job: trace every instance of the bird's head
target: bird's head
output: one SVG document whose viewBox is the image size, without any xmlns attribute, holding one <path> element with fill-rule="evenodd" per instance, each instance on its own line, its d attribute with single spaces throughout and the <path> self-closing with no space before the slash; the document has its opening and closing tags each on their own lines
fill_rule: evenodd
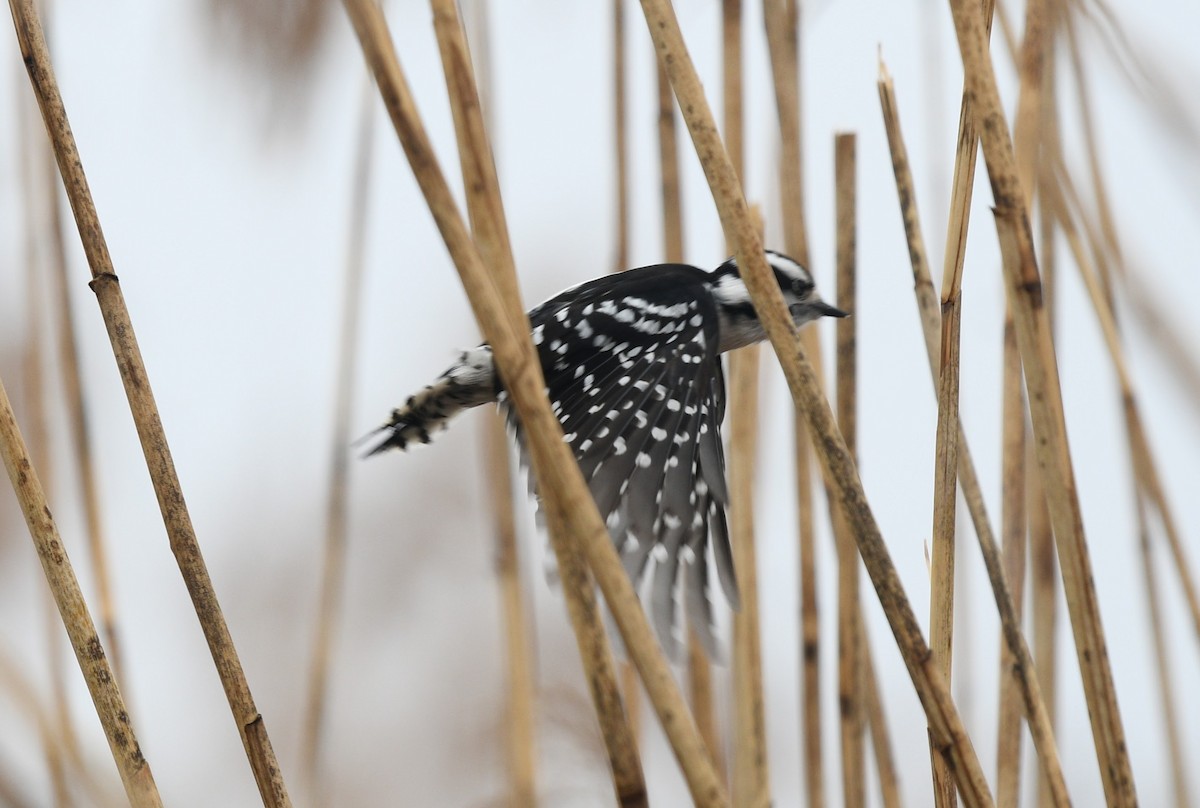
<svg viewBox="0 0 1200 808">
<path fill-rule="evenodd" d="M 720 350 L 725 351 L 755 343 L 765 338 L 765 333 L 740 274 L 740 270 L 735 259 L 731 258 L 712 272 L 712 286 L 720 317 Z M 824 301 L 816 291 L 812 276 L 801 264 L 785 255 L 768 250 L 765 257 L 773 271 L 791 315 L 797 327 L 823 316 L 845 317 L 849 314 Z"/>
</svg>

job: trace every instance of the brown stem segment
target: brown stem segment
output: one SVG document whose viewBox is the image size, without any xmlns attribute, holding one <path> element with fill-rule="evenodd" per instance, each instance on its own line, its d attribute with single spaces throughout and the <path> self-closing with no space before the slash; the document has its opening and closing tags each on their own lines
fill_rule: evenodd
<svg viewBox="0 0 1200 808">
<path fill-rule="evenodd" d="M 838 573 L 838 668 L 843 798 L 846 808 L 862 808 L 865 804 L 865 720 L 862 653 L 863 647 L 859 561 L 854 539 L 843 515 L 835 509 L 833 517 Z M 856 236 L 856 136 L 851 133 L 835 134 L 835 197 L 836 219 L 837 305 L 847 312 L 855 310 Z M 856 318 L 846 318 L 836 323 L 836 359 L 837 421 L 852 459 L 856 458 Z"/>
</svg>

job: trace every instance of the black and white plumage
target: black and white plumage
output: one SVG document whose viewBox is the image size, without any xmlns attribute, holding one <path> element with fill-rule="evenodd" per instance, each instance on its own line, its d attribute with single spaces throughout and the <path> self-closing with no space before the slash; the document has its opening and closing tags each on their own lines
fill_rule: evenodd
<svg viewBox="0 0 1200 808">
<path fill-rule="evenodd" d="M 564 291 L 529 312 L 533 337 L 545 377 L 549 399 L 627 570 L 636 583 L 650 576 L 650 613 L 661 642 L 673 654 L 679 646 L 674 630 L 681 598 L 691 624 L 715 656 L 707 556 L 710 545 L 718 578 L 731 608 L 738 608 L 739 599 L 725 514 L 728 501 L 720 427 L 725 412 L 725 390 L 720 353 L 761 341 L 765 335 L 733 258 L 711 272 L 687 265 L 655 265 L 606 276 Z M 505 406 L 507 398 L 493 366 L 489 345 L 462 352 L 460 359 L 429 386 L 409 398 L 380 430 L 385 436 L 369 454 L 428 440 L 460 410 L 493 401 Z M 846 316 L 817 296 L 810 273 L 787 256 L 768 251 L 767 256 L 797 326 L 822 316 Z M 514 411 L 505 407 L 510 424 L 521 438 Z"/>
</svg>

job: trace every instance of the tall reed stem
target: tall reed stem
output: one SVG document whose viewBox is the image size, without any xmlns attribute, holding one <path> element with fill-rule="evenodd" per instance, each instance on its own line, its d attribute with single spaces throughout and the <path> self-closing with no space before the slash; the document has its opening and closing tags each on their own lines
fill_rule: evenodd
<svg viewBox="0 0 1200 808">
<path fill-rule="evenodd" d="M 20 48 L 48 131 L 76 221 L 92 275 L 91 287 L 95 293 L 107 328 L 169 538 L 210 649 L 264 803 L 270 806 L 291 805 L 262 716 L 258 713 L 199 547 L 127 309 L 102 231 L 52 68 L 41 24 L 31 0 L 9 0 Z"/>
</svg>

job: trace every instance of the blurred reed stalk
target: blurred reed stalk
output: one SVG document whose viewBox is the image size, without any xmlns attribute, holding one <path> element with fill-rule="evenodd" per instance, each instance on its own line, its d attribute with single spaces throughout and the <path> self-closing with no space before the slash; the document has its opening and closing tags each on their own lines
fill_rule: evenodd
<svg viewBox="0 0 1200 808">
<path fill-rule="evenodd" d="M 1054 167 L 1063 192 L 1086 229 L 1111 314 L 1115 318 L 1115 308 L 1112 304 L 1111 285 L 1114 276 L 1127 276 L 1120 243 L 1116 231 L 1100 164 L 1094 118 L 1090 108 L 1090 93 L 1087 72 L 1084 68 L 1074 30 L 1073 17 L 1067 16 L 1067 30 L 1075 81 L 1081 106 L 1080 110 L 1096 209 L 1097 227 L 1088 227 L 1089 221 L 1079 196 L 1067 174 L 1061 147 L 1055 152 Z M 1135 469 L 1141 472 L 1137 478 L 1160 517 L 1188 607 L 1194 631 L 1200 641 L 1200 594 L 1191 572 L 1192 566 L 1188 558 L 1147 441 L 1141 416 L 1131 387 L 1126 387 L 1127 377 L 1122 377 L 1122 394 Z M 1115 361 L 1118 338 L 1105 334 Z M 1059 224 L 1064 228 L 1065 209 L 1060 206 Z M 1097 294 L 1088 287 L 1094 302 Z"/>
<path fill-rule="evenodd" d="M 627 137 L 627 96 L 624 0 L 613 0 L 613 105 L 615 171 L 617 180 L 615 213 L 616 235 L 612 272 L 621 272 L 629 267 L 629 167 Z M 621 686 L 630 727 L 635 740 L 640 737 L 641 719 L 641 700 L 636 669 L 627 658 L 620 661 Z"/>
<path fill-rule="evenodd" d="M 936 445 L 931 610 L 931 643 L 935 657 L 940 657 L 944 675 L 949 681 L 951 673 L 953 621 L 956 493 L 955 482 L 958 473 L 959 437 L 960 430 L 958 409 L 961 318 L 961 287 L 972 194 L 974 184 L 978 138 L 968 94 L 964 88 L 960 117 L 945 248 L 941 294 L 941 332 L 939 358 L 934 374 L 938 392 L 938 415 Z M 942 808 L 953 808 L 957 803 L 946 773 L 935 756 L 933 768 L 935 804 Z M 989 0 L 983 10 L 987 38 L 990 34 L 993 5 Z M 1023 430 L 1023 413 L 1018 415 Z"/>
<path fill-rule="evenodd" d="M 928 662 L 929 650 L 863 492 L 862 485 L 806 353 L 764 255 L 737 178 L 713 121 L 713 117 L 670 4 L 664 0 L 642 0 L 642 7 L 661 62 L 665 66 L 707 178 L 728 240 L 734 244 L 742 275 L 780 361 L 797 408 L 805 414 L 827 481 L 834 487 L 903 656 L 936 738 L 953 762 L 953 770 L 967 806 L 993 804 L 979 762 L 944 682 Z"/>
<path fill-rule="evenodd" d="M 1039 682 L 1005 574 L 1004 563 L 987 515 L 978 478 L 966 438 L 960 423 L 958 443 L 958 476 L 964 499 L 968 507 L 999 613 L 1004 641 L 1014 658 L 1013 674 L 1019 685 L 1026 716 L 1039 758 L 1047 772 L 1054 805 L 1070 805 L 1047 708 L 1040 691 Z M 886 69 L 882 65 L 879 89 L 914 279 L 914 287 L 931 373 L 936 383 L 939 370 L 941 319 L 939 299 L 932 281 L 916 203 L 915 186 L 900 126 L 894 88 Z M 960 196 L 955 205 L 959 211 L 963 203 Z"/>
<path fill-rule="evenodd" d="M 794 414 L 794 455 L 798 519 L 800 604 L 801 734 L 805 797 L 809 808 L 825 808 L 820 687 L 820 623 L 816 573 L 815 526 L 811 443 L 800 412 Z M 763 12 L 779 125 L 780 142 L 779 183 L 784 240 L 786 252 L 811 271 L 803 193 L 802 129 L 800 123 L 800 65 L 799 55 L 800 9 L 796 0 L 763 0 Z M 821 353 L 818 328 L 813 327 L 801 332 L 805 347 L 813 362 L 818 382 L 822 384 Z"/>
<path fill-rule="evenodd" d="M 327 805 L 320 755 L 321 742 L 326 720 L 329 672 L 333 656 L 334 630 L 343 605 L 347 548 L 350 419 L 356 382 L 354 370 L 357 353 L 372 160 L 375 99 L 369 80 L 364 77 L 353 163 L 347 231 L 345 270 L 334 387 L 335 400 L 330 452 L 330 477 L 326 512 L 322 567 L 313 650 L 310 665 L 306 709 L 301 738 L 301 761 L 306 790 L 313 806 Z"/>
<path fill-rule="evenodd" d="M 138 808 L 162 805 L 149 765 L 142 754 L 121 695 L 46 501 L 45 494 L 18 427 L 4 385 L 0 379 L 0 453 L 16 494 L 45 574 L 87 685 L 130 803 Z"/>
<path fill-rule="evenodd" d="M 838 682 L 843 798 L 845 808 L 863 808 L 866 802 L 862 649 L 863 645 L 859 563 L 855 540 L 841 511 L 833 507 L 832 512 L 837 560 L 838 600 Z M 836 304 L 845 311 L 854 312 L 856 300 L 855 278 L 857 257 L 856 137 L 853 133 L 837 133 L 834 139 L 836 258 Z M 850 459 L 857 465 L 856 317 L 837 321 L 835 364 L 837 425 L 843 436 Z"/>
<path fill-rule="evenodd" d="M 1045 500 L 1036 476 L 1026 474 L 1027 463 L 1032 467 L 1033 455 L 1026 439 L 1027 430 L 1021 361 L 1011 305 L 1006 305 L 1003 333 L 1002 428 L 1002 504 L 1001 525 L 1006 574 L 1011 587 L 1018 621 L 1022 614 L 1028 522 L 1026 510 L 1027 491 L 1034 485 L 1036 498 Z M 1053 32 L 1048 0 L 1034 0 L 1025 6 L 1025 30 L 1017 63 L 1019 78 L 1019 95 L 1013 135 L 1015 158 L 1027 209 L 1032 210 L 1039 175 L 1048 150 L 1042 146 L 1046 138 L 1045 64 L 1052 59 Z M 1000 682 L 997 739 L 997 808 L 1017 808 L 1021 791 L 1021 739 L 1018 706 L 1018 683 L 1012 673 L 1014 656 L 1002 640 L 1000 652 Z"/>
<path fill-rule="evenodd" d="M 486 471 L 496 522 L 496 564 L 504 626 L 508 692 L 506 711 L 508 734 L 506 749 L 508 759 L 512 807 L 517 808 L 532 807 L 537 804 L 536 749 L 537 708 L 535 675 L 537 663 L 530 627 L 531 617 L 522 570 L 513 500 L 525 497 L 514 488 L 509 440 L 502 414 L 495 410 L 485 434 Z M 484 130 L 494 130 L 494 95 L 492 88 L 491 31 L 487 0 L 476 0 L 467 6 L 463 25 L 467 35 L 467 45 L 474 49 L 474 60 L 482 66 L 478 91 Z M 636 726 L 631 719 L 631 731 L 636 741 Z M 507 238 L 506 225 L 501 234 Z M 474 228 L 477 240 L 480 231 Z"/>
<path fill-rule="evenodd" d="M 37 218 L 29 212 L 38 208 L 37 201 L 43 201 L 38 190 L 50 192 L 50 199 L 55 201 L 56 186 L 39 187 L 33 177 L 32 165 L 44 162 L 53 164 L 36 127 L 30 104 L 23 99 L 17 101 L 19 152 L 24 158 L 20 161 L 19 180 L 26 203 L 24 210 L 24 249 L 22 257 L 26 265 L 28 335 L 24 359 L 23 378 L 33 465 L 51 477 L 49 434 L 47 423 L 45 378 L 46 350 L 43 343 L 45 310 L 40 280 L 43 273 L 44 253 Z M 77 743 L 71 720 L 67 695 L 65 663 L 54 601 L 48 589 L 40 600 L 45 607 L 45 632 L 50 683 L 55 707 L 55 718 L 64 743 Z M 55 805 L 61 808 L 73 804 L 65 776 L 63 755 L 58 744 L 45 735 L 43 745 Z M 15 72 L 14 78 L 19 86 L 21 77 Z"/>
<path fill-rule="evenodd" d="M 1098 276 L 1063 198 L 1055 194 L 1045 202 L 1055 214 L 1060 228 L 1065 237 L 1099 320 L 1106 346 L 1113 362 L 1125 419 L 1138 524 L 1139 542 L 1150 607 L 1149 614 L 1164 714 L 1164 732 L 1170 760 L 1176 799 L 1180 805 L 1189 804 L 1187 780 L 1181 741 L 1175 719 L 1177 712 L 1169 669 L 1168 650 L 1163 644 L 1163 633 L 1155 572 L 1148 544 L 1150 533 L 1147 517 L 1147 506 L 1155 508 L 1170 543 L 1179 539 L 1148 442 L 1138 401 L 1121 341 L 1111 293 Z M 1070 181 L 1059 162 L 1060 187 L 1071 196 Z M 1098 252 L 1107 246 L 1093 241 L 1093 250 Z M 1179 571 L 1185 583 L 1190 579 L 1184 567 Z M 1078 198 L 1071 203 L 1079 210 Z M 1054 157 L 1061 159 L 1061 152 Z"/>
<path fill-rule="evenodd" d="M 75 794 L 84 797 L 88 804 L 110 808 L 129 803 L 128 798 L 119 798 L 108 781 L 102 783 L 99 773 L 93 769 L 90 761 L 84 759 L 63 733 L 56 715 L 40 696 L 34 683 L 15 660 L 7 648 L 0 646 L 0 690 L 7 692 L 13 704 L 23 713 L 30 724 L 35 728 L 41 745 L 62 761 L 65 775 L 69 775 L 69 785 L 75 789 Z M 50 699 L 56 698 L 52 692 Z"/>
<path fill-rule="evenodd" d="M 674 101 L 668 80 L 662 68 L 657 66 L 658 128 L 664 250 L 664 258 L 667 263 L 683 263 L 685 259 L 677 127 Z M 711 662 L 694 628 L 689 626 L 687 630 L 687 666 L 688 688 L 692 711 L 719 775 L 725 777 L 725 756 L 716 716 Z"/>
<path fill-rule="evenodd" d="M 1054 350 L 1038 272 L 1030 223 L 1014 159 L 1013 146 L 1001 103 L 987 46 L 983 20 L 978 8 L 967 0 L 952 0 L 951 4 L 965 72 L 972 97 L 996 204 L 995 211 L 1009 296 L 1013 308 L 1029 397 L 1037 452 L 1062 566 L 1064 584 L 1105 793 L 1111 806 L 1136 805 L 1135 788 L 1111 672 L 1071 462 Z"/>
<path fill-rule="evenodd" d="M 566 589 L 576 587 L 581 598 L 570 597 L 568 604 L 585 604 L 594 615 L 595 601 L 587 573 L 589 564 L 611 611 L 683 771 L 694 801 L 701 806 L 727 806 L 728 800 L 665 659 L 652 634 L 641 605 L 567 445 L 544 392 L 544 381 L 529 335 L 529 324 L 520 300 L 512 267 L 501 262 L 489 273 L 457 207 L 426 134 L 398 60 L 382 12 L 368 0 L 343 1 L 410 164 L 457 269 L 484 336 L 493 349 L 496 364 L 524 430 Z M 610 663 L 605 636 L 596 619 L 591 621 L 599 630 L 594 634 L 577 633 L 586 666 L 589 656 Z M 608 687 L 619 715 L 619 693 Z M 571 606 L 574 624 L 583 613 Z M 469 76 L 467 62 L 455 75 Z"/>
<path fill-rule="evenodd" d="M 474 242 L 485 265 L 493 268 L 493 273 L 511 280 L 507 303 L 521 307 L 515 281 L 515 266 L 493 157 L 487 135 L 466 36 L 454 0 L 430 0 L 454 120 Z M 647 796 L 636 743 L 623 711 L 612 656 L 595 601 L 594 590 L 585 562 L 577 549 L 564 544 L 564 532 L 556 514 L 547 507 L 551 538 L 559 564 L 564 593 L 571 613 L 589 686 L 610 760 L 615 792 L 620 805 L 646 805 Z"/>
<path fill-rule="evenodd" d="M 94 205 L 50 62 L 42 27 L 31 0 L 9 0 L 20 49 L 51 140 L 91 270 L 91 286 L 99 302 L 173 550 L 178 561 L 225 690 L 265 805 L 287 807 L 290 803 L 264 723 L 255 706 L 204 563 L 189 516 L 129 316 Z"/>
<path fill-rule="evenodd" d="M 1028 529 L 1030 603 L 1037 676 L 1051 727 L 1055 727 L 1057 716 L 1059 608 L 1058 592 L 1060 575 L 1054 536 L 1045 491 L 1032 442 L 1026 439 L 1026 498 L 1025 507 Z M 1054 182 L 1047 152 L 1052 152 L 1060 142 L 1056 60 L 1057 34 L 1065 4 L 1053 0 L 1048 7 L 1052 14 L 1051 31 L 1043 60 L 1040 123 L 1042 147 L 1038 160 L 1039 226 L 1037 254 L 1042 277 L 1043 294 L 1052 336 L 1056 325 L 1057 233 L 1054 216 L 1047 201 L 1047 185 Z M 1039 760 L 1037 803 L 1040 808 L 1050 808 L 1054 803 L 1053 788 L 1044 762 Z"/>
<path fill-rule="evenodd" d="M 762 677 L 761 644 L 754 523 L 754 471 L 757 464 L 757 446 L 759 395 L 759 345 L 733 351 L 729 358 L 729 441 L 730 535 L 741 605 L 733 615 L 731 668 L 733 697 L 731 794 L 735 808 L 766 808 L 771 802 Z M 741 0 L 722 0 L 722 79 L 723 139 L 736 176 L 741 177 L 744 171 L 743 26 Z M 664 91 L 669 95 L 670 87 L 664 64 L 658 62 Z M 750 211 L 761 241 L 762 217 Z M 727 237 L 727 248 L 731 251 L 736 247 Z"/>
</svg>

